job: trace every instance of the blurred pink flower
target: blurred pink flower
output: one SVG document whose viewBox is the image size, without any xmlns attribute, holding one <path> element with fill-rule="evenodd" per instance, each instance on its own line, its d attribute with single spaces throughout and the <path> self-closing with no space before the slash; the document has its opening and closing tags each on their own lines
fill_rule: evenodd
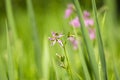
<svg viewBox="0 0 120 80">
<path fill-rule="evenodd" d="M 94 20 L 90 18 L 90 13 L 89 12 L 85 10 L 83 13 L 83 16 L 86 28 L 87 27 L 95 25 L 94 24 Z"/>
<path fill-rule="evenodd" d="M 52 32 L 52 37 L 49 37 L 49 40 L 52 41 L 52 46 L 55 45 L 56 41 L 57 42 L 62 46 L 63 46 L 63 44 L 61 40 L 59 39 L 64 36 L 61 34 L 55 33 L 57 32 Z"/>
<path fill-rule="evenodd" d="M 68 3 L 67 8 L 65 11 L 65 16 L 63 17 L 67 18 L 72 14 L 74 5 L 73 4 L 69 4 Z"/>
<path fill-rule="evenodd" d="M 89 35 L 91 40 L 94 40 L 96 36 L 95 35 L 95 30 L 93 29 L 89 29 Z"/>
<path fill-rule="evenodd" d="M 75 37 L 71 36 L 69 37 L 68 38 L 68 39 L 71 43 L 73 45 L 73 49 L 76 50 L 78 49 L 78 40 L 75 39 Z"/>
<path fill-rule="evenodd" d="M 94 25 L 94 21 L 91 17 L 90 19 L 90 13 L 86 11 L 84 11 L 83 14 L 84 22 L 86 27 L 93 26 Z M 76 28 L 80 27 L 80 25 L 79 18 L 78 17 L 74 18 L 71 22 L 70 20 L 70 25 Z"/>
<path fill-rule="evenodd" d="M 90 18 L 84 20 L 86 28 L 87 27 L 95 25 L 94 24 L 94 23 L 93 19 L 88 19 Z"/>
<path fill-rule="evenodd" d="M 72 21 L 71 20 L 69 24 L 74 27 L 76 27 L 74 28 L 80 27 L 80 23 L 78 17 L 74 18 Z"/>
<path fill-rule="evenodd" d="M 90 13 L 89 12 L 85 10 L 83 13 L 84 18 L 86 18 L 90 17 Z"/>
</svg>

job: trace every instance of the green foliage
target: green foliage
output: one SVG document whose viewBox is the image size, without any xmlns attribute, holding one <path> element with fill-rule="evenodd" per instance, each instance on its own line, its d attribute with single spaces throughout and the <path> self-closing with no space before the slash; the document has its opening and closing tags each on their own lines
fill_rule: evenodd
<svg viewBox="0 0 120 80">
<path fill-rule="evenodd" d="M 120 24 L 116 22 L 118 22 L 115 14 L 116 10 L 116 4 L 114 0 L 95 0 L 88 0 L 82 1 L 76 0 L 72 0 L 74 5 L 75 11 L 78 15 L 81 27 L 77 28 L 71 27 L 68 22 L 71 18 L 75 16 L 74 14 L 68 19 L 64 19 L 64 15 L 67 4 L 72 3 L 68 0 L 51 0 L 53 1 L 47 0 L 25 0 L 27 1 L 21 0 L 4 0 L 6 1 L 1 0 L 0 7 L 1 12 L 0 13 L 0 38 L 1 36 L 0 43 L 1 41 L 0 50 L 0 80 L 120 80 L 120 68 L 119 70 L 120 62 L 119 56 L 120 50 L 120 35 L 119 37 L 120 27 L 119 29 Z M 90 40 L 89 36 L 89 32 L 85 26 L 83 15 L 83 9 L 89 9 L 90 12 L 93 13 L 92 17 L 94 17 L 94 26 L 96 30 L 96 36 L 95 40 Z M 56 32 L 64 34 L 61 38 L 57 38 L 52 35 L 55 40 L 58 41 L 53 47 L 51 44 L 49 38 L 51 36 L 51 32 Z M 74 36 L 79 42 L 78 49 L 74 50 L 68 39 L 70 36 Z M 63 46 L 59 45 L 60 43 L 58 40 L 62 41 Z M 58 36 L 60 34 L 55 34 Z M 6 3 L 4 4 L 1 3 Z M 92 8 L 91 6 L 92 3 Z"/>
</svg>

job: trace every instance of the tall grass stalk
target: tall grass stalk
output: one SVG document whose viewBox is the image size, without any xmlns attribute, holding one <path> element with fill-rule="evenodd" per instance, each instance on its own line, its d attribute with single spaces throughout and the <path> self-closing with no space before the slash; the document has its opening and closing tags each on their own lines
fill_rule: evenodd
<svg viewBox="0 0 120 80">
<path fill-rule="evenodd" d="M 105 55 L 103 45 L 100 31 L 100 27 L 97 16 L 97 12 L 95 0 L 92 0 L 93 14 L 94 12 L 95 21 L 96 31 L 98 44 L 99 52 L 101 62 L 103 75 L 103 79 L 105 80 L 109 79 L 107 77 L 107 71 L 106 66 Z"/>
<path fill-rule="evenodd" d="M 32 31 L 33 45 L 34 43 L 35 57 L 36 67 L 37 67 L 39 79 L 42 75 L 42 71 L 41 73 L 42 69 L 41 71 L 41 65 L 39 64 L 43 63 L 41 61 L 41 57 L 42 57 L 40 49 L 41 49 L 40 46 L 39 39 L 38 38 L 37 27 L 35 19 L 35 16 L 32 3 L 32 0 L 26 0 L 27 2 L 27 7 L 30 21 L 31 25 L 30 28 L 31 26 Z"/>
<path fill-rule="evenodd" d="M 0 68 L 1 66 L 0 71 L 0 80 L 8 80 L 6 67 L 3 62 L 3 60 L 0 54 Z M 7 27 L 5 27 L 6 29 L 6 35 L 8 32 L 7 31 Z M 7 38 L 7 35 L 6 36 Z"/>
<path fill-rule="evenodd" d="M 81 8 L 79 3 L 78 0 L 73 0 L 74 3 L 76 8 L 79 19 L 81 24 L 81 28 L 80 28 L 82 32 L 83 38 L 85 42 L 85 43 L 87 49 L 90 62 L 90 64 L 91 64 L 94 75 L 95 79 L 98 80 L 99 80 L 99 74 L 98 65 L 96 61 L 94 53 L 92 44 L 89 37 L 87 30 L 86 30 L 84 22 Z"/>
<path fill-rule="evenodd" d="M 50 62 L 50 56 L 49 58 L 50 55 L 48 45 L 48 41 L 45 35 L 44 40 L 44 50 L 43 54 L 44 52 L 43 57 L 43 61 L 42 59 L 43 65 L 43 76 L 44 80 L 48 80 L 49 78 L 49 70 L 50 66 L 49 68 Z"/>
<path fill-rule="evenodd" d="M 115 39 L 116 39 L 114 35 L 115 35 L 114 32 L 115 29 L 117 29 L 118 24 L 117 26 L 116 12 L 116 1 L 114 0 L 109 1 L 111 0 L 105 0 L 106 5 L 110 8 L 108 9 L 109 11 L 107 15 L 107 18 L 106 23 L 109 23 L 107 24 L 108 28 L 107 26 L 108 31 L 107 29 L 107 34 L 109 41 L 108 39 L 109 49 L 110 51 L 109 52 L 111 53 L 111 57 L 113 65 L 113 69 L 115 74 L 116 79 L 120 80 L 119 73 L 117 72 L 119 72 L 116 66 L 116 62 L 115 55 L 118 53 L 116 49 L 117 49 L 117 46 L 114 44 L 116 44 Z M 114 28 L 115 27 L 117 28 Z"/>
<path fill-rule="evenodd" d="M 7 24 L 6 28 L 6 32 L 7 30 L 9 33 L 8 28 L 9 28 L 12 34 L 11 37 L 12 35 L 12 40 L 14 41 L 11 41 L 15 44 L 13 45 L 15 50 L 17 50 L 21 51 L 17 53 L 18 57 L 15 59 L 14 60 L 18 60 L 18 58 L 20 58 L 19 54 L 20 56 L 23 52 L 22 53 L 21 49 L 19 49 L 18 44 L 18 40 L 19 42 L 18 37 L 16 30 L 16 24 L 14 19 L 14 15 L 12 9 L 12 0 L 5 0 L 6 9 L 7 21 L 6 26 Z M 16 67 L 15 68 L 13 62 L 13 57 L 12 57 L 14 52 L 11 50 L 10 40 L 9 39 L 9 35 L 7 39 L 8 43 L 7 41 L 8 49 L 8 55 L 10 60 L 8 60 L 9 62 L 8 63 L 8 67 L 9 69 L 8 69 L 10 80 L 14 80 L 15 79 L 14 76 L 15 78 L 15 73 L 18 73 L 18 71 Z M 18 63 L 19 64 L 14 64 L 17 66 L 21 66 L 22 65 L 20 61 L 21 61 L 20 59 Z M 20 79 L 20 75 L 19 77 L 17 75 L 17 79 L 18 78 Z M 15 72 L 14 74 L 14 70 L 16 70 Z M 9 70 L 10 68 L 12 70 Z M 8 33 L 7 34 L 8 36 Z"/>
<path fill-rule="evenodd" d="M 13 57 L 11 48 L 9 36 L 8 29 L 8 25 L 7 24 L 8 24 L 6 20 L 6 31 L 7 42 L 7 46 L 8 60 L 8 66 L 7 64 L 8 68 L 8 76 L 9 80 L 15 80 L 14 67 L 13 61 Z"/>
<path fill-rule="evenodd" d="M 107 17 L 106 15 L 107 19 L 106 17 L 107 28 L 108 30 L 107 31 L 107 35 L 109 39 L 108 43 L 109 41 L 110 52 L 113 54 L 111 55 L 116 54 L 116 48 L 114 38 L 114 32 L 113 32 L 114 28 L 112 28 L 117 26 L 116 21 L 116 16 L 115 18 L 116 13 L 114 12 L 116 12 L 115 8 L 116 8 L 115 4 L 115 0 L 110 0 L 112 1 L 106 0 L 105 1 L 106 5 L 109 7 L 108 10 Z M 113 33 L 111 33 L 112 31 Z"/>
<path fill-rule="evenodd" d="M 82 47 L 81 49 L 81 44 L 80 43 L 82 42 L 79 42 L 78 48 L 79 52 L 78 55 L 79 53 L 80 59 L 82 64 L 85 77 L 86 80 L 91 80 L 90 75 L 88 70 L 87 65 L 85 61 L 85 56 L 84 58 Z M 77 39 L 78 41 L 78 37 L 76 29 L 73 27 L 74 32 Z"/>
<path fill-rule="evenodd" d="M 0 80 L 8 80 L 7 76 L 7 72 L 5 68 L 5 64 L 4 66 L 3 61 L 0 55 L 0 68 L 1 66 L 0 71 Z"/>
<path fill-rule="evenodd" d="M 71 80 L 73 80 L 73 75 L 72 71 L 69 60 L 66 50 L 65 46 L 63 46 L 63 48 L 65 56 L 67 63 L 67 70 L 71 78 Z"/>
<path fill-rule="evenodd" d="M 115 63 L 116 62 L 113 63 L 114 67 L 114 71 L 116 80 L 120 80 L 118 69 Z"/>
<path fill-rule="evenodd" d="M 58 71 L 56 67 L 55 61 L 52 59 L 51 58 L 51 63 L 53 67 L 53 69 L 55 72 L 55 80 L 60 80 L 59 77 L 59 73 L 56 71 Z"/>
<path fill-rule="evenodd" d="M 11 0 L 5 0 L 6 10 L 7 18 L 9 26 L 12 31 L 12 34 L 14 38 L 13 40 L 15 41 L 17 39 L 17 35 L 15 27 L 17 25 L 15 25 L 13 13 L 12 8 Z"/>
</svg>

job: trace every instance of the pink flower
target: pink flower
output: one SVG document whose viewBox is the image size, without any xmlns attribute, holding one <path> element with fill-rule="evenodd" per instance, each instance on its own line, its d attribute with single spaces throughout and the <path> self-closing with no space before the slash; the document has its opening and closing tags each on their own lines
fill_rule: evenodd
<svg viewBox="0 0 120 80">
<path fill-rule="evenodd" d="M 68 8 L 67 10 L 66 8 L 65 14 L 65 18 L 67 18 L 71 15 L 72 11 L 72 9 Z"/>
<path fill-rule="evenodd" d="M 88 19 L 90 18 L 84 20 L 86 28 L 87 27 L 95 25 L 94 24 L 94 23 L 93 19 Z"/>
<path fill-rule="evenodd" d="M 75 39 L 75 37 L 71 36 L 67 39 L 71 42 L 72 46 L 73 44 L 73 49 L 76 50 L 78 49 L 78 40 Z"/>
<path fill-rule="evenodd" d="M 52 37 L 49 37 L 49 40 L 52 41 L 52 46 L 55 45 L 56 41 L 57 42 L 62 46 L 63 46 L 63 44 L 61 40 L 59 39 L 64 36 L 61 34 L 55 33 L 57 32 L 52 32 Z"/>
<path fill-rule="evenodd" d="M 78 17 L 77 17 L 71 21 L 70 24 L 72 26 L 78 28 L 76 27 L 80 27 L 80 23 Z"/>
<path fill-rule="evenodd" d="M 95 25 L 94 24 L 94 20 L 90 18 L 90 13 L 88 11 L 84 11 L 83 14 L 83 16 L 85 24 L 86 27 L 91 26 Z"/>
<path fill-rule="evenodd" d="M 65 11 L 65 16 L 63 17 L 67 18 L 72 14 L 74 5 L 73 4 L 69 4 L 68 3 L 67 8 Z"/>
<path fill-rule="evenodd" d="M 88 18 L 90 15 L 90 13 L 89 12 L 85 10 L 83 13 L 84 18 Z"/>
<path fill-rule="evenodd" d="M 94 20 L 90 18 L 90 13 L 86 11 L 84 11 L 83 14 L 84 22 L 86 27 L 93 26 L 94 24 Z M 78 17 L 74 18 L 71 22 L 70 20 L 70 25 L 76 28 L 80 27 L 80 25 L 79 18 Z"/>
<path fill-rule="evenodd" d="M 89 29 L 89 35 L 91 40 L 94 40 L 95 38 L 95 30 L 93 29 Z"/>
</svg>

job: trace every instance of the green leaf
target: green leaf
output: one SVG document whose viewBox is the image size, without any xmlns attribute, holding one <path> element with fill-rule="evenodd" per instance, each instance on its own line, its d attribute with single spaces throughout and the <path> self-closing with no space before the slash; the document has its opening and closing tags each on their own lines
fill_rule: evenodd
<svg viewBox="0 0 120 80">
<path fill-rule="evenodd" d="M 41 62 L 42 64 L 41 60 L 41 56 L 42 57 L 40 49 L 41 49 L 40 46 L 38 35 L 37 31 L 37 27 L 35 19 L 35 16 L 32 3 L 32 0 L 26 0 L 27 2 L 27 6 L 29 17 L 29 18 L 31 24 L 30 28 L 32 29 L 32 35 L 34 47 L 35 53 L 35 60 L 38 71 L 38 73 L 39 79 L 42 74 L 42 73 L 41 70 L 42 72 L 41 67 Z M 41 74 L 40 75 L 40 73 L 41 73 Z"/>
<path fill-rule="evenodd" d="M 88 34 L 87 30 L 86 30 L 84 22 L 81 8 L 79 3 L 78 0 L 73 0 L 74 3 L 76 8 L 79 19 L 81 24 L 81 28 L 79 29 L 81 29 L 83 38 L 87 49 L 90 62 L 90 64 L 91 64 L 94 75 L 95 79 L 98 80 L 99 80 L 99 76 L 98 65 L 95 58 L 93 47 Z"/>
<path fill-rule="evenodd" d="M 119 73 L 115 63 L 114 61 L 114 71 L 116 80 L 120 80 Z"/>
<path fill-rule="evenodd" d="M 8 66 L 7 64 L 8 68 L 8 74 L 9 80 L 15 80 L 14 67 L 13 61 L 13 57 L 11 49 L 10 41 L 8 33 L 8 29 L 7 22 L 6 23 L 6 32 L 7 36 L 6 34 L 7 40 L 7 44 L 8 56 Z"/>
<path fill-rule="evenodd" d="M 100 32 L 100 27 L 97 16 L 97 12 L 95 0 L 92 0 L 93 14 L 94 12 L 95 21 L 96 31 L 98 44 L 99 52 L 101 62 L 103 75 L 103 79 L 105 80 L 109 79 L 107 77 L 107 73 L 106 64 L 104 50 L 102 40 Z"/>
<path fill-rule="evenodd" d="M 44 46 L 44 50 L 43 54 L 44 52 L 43 57 L 43 62 L 42 60 L 43 64 L 43 74 L 44 80 L 48 80 L 49 78 L 49 67 L 50 63 L 49 65 L 50 61 L 50 55 L 48 45 L 48 40 L 45 35 L 44 40 L 44 44 L 43 42 Z"/>
</svg>

